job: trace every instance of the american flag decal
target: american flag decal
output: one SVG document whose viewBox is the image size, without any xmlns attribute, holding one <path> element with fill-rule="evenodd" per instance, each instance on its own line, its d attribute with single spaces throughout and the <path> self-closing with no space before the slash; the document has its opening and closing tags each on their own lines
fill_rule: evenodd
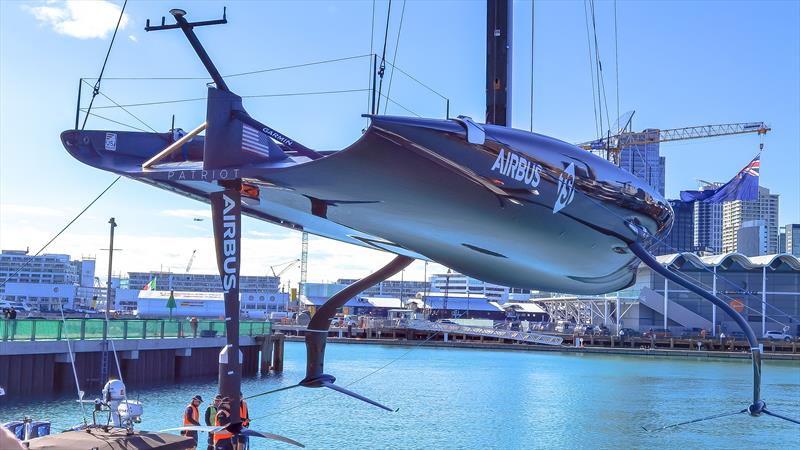
<svg viewBox="0 0 800 450">
<path fill-rule="evenodd" d="M 257 154 L 261 156 L 268 157 L 270 156 L 269 147 L 269 138 L 258 130 L 246 124 L 243 124 L 242 135 L 242 150 Z"/>
</svg>

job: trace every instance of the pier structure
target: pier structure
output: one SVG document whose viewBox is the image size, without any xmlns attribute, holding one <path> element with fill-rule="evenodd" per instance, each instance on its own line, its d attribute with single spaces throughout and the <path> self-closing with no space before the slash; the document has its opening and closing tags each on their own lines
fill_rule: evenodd
<svg viewBox="0 0 800 450">
<path fill-rule="evenodd" d="M 109 351 L 109 375 L 116 375 L 118 362 L 125 383 L 131 387 L 160 383 L 175 382 L 198 377 L 214 377 L 218 371 L 219 349 L 226 345 L 224 321 L 201 321 L 193 324 L 189 321 L 139 320 L 66 319 L 66 321 L 48 320 L 0 320 L 0 384 L 9 396 L 75 391 L 75 378 L 70 365 L 74 362 L 80 389 L 88 392 L 101 388 L 106 381 L 101 379 L 100 370 L 103 350 Z M 270 322 L 246 322 L 241 322 L 239 342 L 242 355 L 242 372 L 246 377 L 270 371 L 280 372 L 283 368 L 283 335 L 273 335 Z"/>
</svg>

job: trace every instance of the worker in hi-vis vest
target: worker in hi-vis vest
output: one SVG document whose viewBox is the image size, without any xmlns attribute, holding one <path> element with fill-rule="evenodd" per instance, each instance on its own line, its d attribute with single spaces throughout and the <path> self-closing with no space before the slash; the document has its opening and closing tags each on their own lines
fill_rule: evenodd
<svg viewBox="0 0 800 450">
<path fill-rule="evenodd" d="M 220 403 L 219 409 L 216 416 L 214 425 L 218 427 L 227 427 L 231 422 L 231 409 L 230 400 L 228 397 L 224 397 Z M 217 432 L 213 433 L 214 450 L 233 450 L 232 435 L 228 430 L 224 429 Z"/>
<path fill-rule="evenodd" d="M 185 409 L 183 419 L 183 426 L 200 426 L 199 419 L 200 416 L 199 411 L 199 406 L 203 401 L 201 395 L 195 395 Z M 198 432 L 196 431 L 185 430 L 181 432 L 182 435 L 191 437 L 194 441 L 196 449 L 198 438 Z"/>
<path fill-rule="evenodd" d="M 244 398 L 242 393 L 240 391 L 240 418 L 242 422 L 242 427 L 249 427 L 250 420 L 248 406 Z M 249 448 L 249 441 L 248 437 L 240 434 L 234 439 L 236 444 L 235 450 L 245 450 Z"/>
<path fill-rule="evenodd" d="M 215 426 L 216 417 L 222 398 L 222 396 L 218 394 L 215 397 L 212 404 L 209 405 L 205 411 L 205 415 L 204 419 L 207 426 Z M 214 450 L 213 433 L 208 433 L 207 450 Z"/>
</svg>

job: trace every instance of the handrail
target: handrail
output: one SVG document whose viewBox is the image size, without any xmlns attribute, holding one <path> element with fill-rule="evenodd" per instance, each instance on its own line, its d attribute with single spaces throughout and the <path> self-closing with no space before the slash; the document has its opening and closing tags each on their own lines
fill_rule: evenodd
<svg viewBox="0 0 800 450">
<path fill-rule="evenodd" d="M 27 341 L 60 341 L 68 338 L 72 340 L 102 340 L 105 336 L 109 339 L 119 340 L 212 337 L 225 335 L 225 320 L 198 320 L 195 327 L 190 320 L 144 319 L 113 319 L 108 322 L 101 318 L 68 318 L 63 321 L 54 319 L 26 319 L 0 320 L 0 342 Z M 268 321 L 241 321 L 240 336 L 252 336 L 272 334 L 272 324 Z"/>
<path fill-rule="evenodd" d="M 546 345 L 561 345 L 563 338 L 556 336 L 530 332 L 516 331 L 465 325 L 439 323 L 422 320 L 414 320 L 408 322 L 408 328 L 420 330 L 457 333 L 475 336 L 494 337 L 504 339 L 509 339 L 522 342 L 528 342 Z"/>
</svg>

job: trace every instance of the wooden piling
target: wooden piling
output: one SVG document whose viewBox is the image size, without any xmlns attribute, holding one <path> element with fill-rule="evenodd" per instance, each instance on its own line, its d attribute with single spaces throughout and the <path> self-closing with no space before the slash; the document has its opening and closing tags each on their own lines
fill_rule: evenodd
<svg viewBox="0 0 800 450">
<path fill-rule="evenodd" d="M 267 335 L 265 336 L 259 336 L 258 339 L 260 342 L 260 374 L 268 374 L 272 367 L 273 344 L 273 340 L 272 335 Z"/>
<path fill-rule="evenodd" d="M 277 333 L 272 336 L 273 344 L 273 350 L 272 369 L 276 372 L 283 372 L 284 353 L 285 335 L 281 333 Z"/>
</svg>

